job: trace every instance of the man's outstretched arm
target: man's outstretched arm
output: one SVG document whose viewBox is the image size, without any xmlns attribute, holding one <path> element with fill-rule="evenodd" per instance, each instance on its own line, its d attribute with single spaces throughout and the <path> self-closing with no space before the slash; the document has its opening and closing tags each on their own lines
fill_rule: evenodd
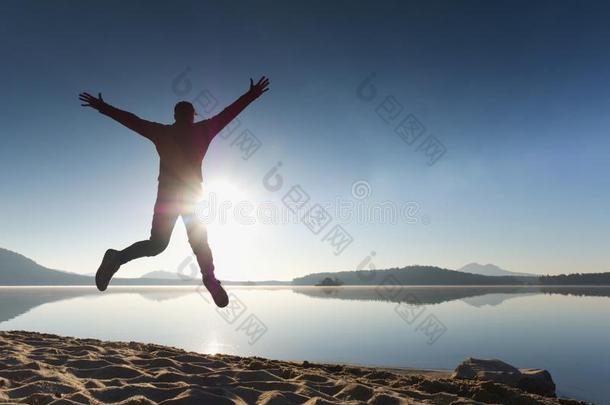
<svg viewBox="0 0 610 405">
<path fill-rule="evenodd" d="M 118 109 L 105 102 L 102 97 L 101 93 L 99 93 L 97 98 L 85 92 L 79 94 L 80 101 L 82 101 L 82 106 L 94 108 L 103 114 L 113 119 L 128 128 L 152 140 L 155 129 L 159 124 L 144 120 L 132 113 Z"/>
<path fill-rule="evenodd" d="M 217 115 L 207 120 L 201 121 L 199 124 L 205 125 L 207 127 L 211 137 L 213 137 L 217 134 L 227 125 L 253 101 L 259 97 L 265 92 L 268 91 L 269 80 L 264 75 L 255 85 L 251 78 L 249 90 Z"/>
</svg>

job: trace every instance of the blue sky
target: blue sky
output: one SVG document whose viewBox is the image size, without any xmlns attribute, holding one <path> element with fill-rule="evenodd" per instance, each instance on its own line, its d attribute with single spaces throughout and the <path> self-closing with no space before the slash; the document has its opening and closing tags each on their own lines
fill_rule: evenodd
<svg viewBox="0 0 610 405">
<path fill-rule="evenodd" d="M 610 72 L 608 6 L 600 2 L 425 2 L 333 2 L 234 4 L 195 1 L 160 4 L 145 2 L 83 4 L 64 2 L 3 2 L 0 17 L 3 86 L 0 161 L 0 246 L 26 255 L 47 266 L 82 273 L 94 272 L 106 247 L 122 248 L 149 235 L 158 164 L 153 144 L 94 111 L 81 107 L 76 96 L 81 91 L 102 92 L 106 101 L 149 120 L 171 123 L 174 102 L 193 99 L 201 90 L 212 92 L 221 108 L 247 90 L 249 77 L 270 76 L 272 89 L 240 115 L 243 125 L 260 140 L 261 146 L 247 161 L 231 139 L 216 138 L 204 161 L 204 184 L 222 197 L 282 207 L 281 198 L 292 185 L 301 185 L 313 203 L 339 199 L 358 204 L 418 204 L 417 220 L 388 223 L 354 221 L 341 224 L 354 240 L 339 256 L 321 239 L 336 220 L 317 236 L 301 223 L 268 225 L 211 224 L 209 234 L 220 279 L 289 279 L 309 272 L 355 269 L 372 250 L 377 268 L 419 264 L 456 268 L 473 261 L 496 264 L 513 271 L 544 273 L 608 271 L 610 227 L 609 146 Z M 137 260 L 125 266 L 120 275 L 132 276 L 159 269 L 174 271 L 190 253 L 182 224 L 177 225 L 168 251 L 157 257 Z M 411 113 L 427 128 L 423 138 L 433 134 L 447 151 L 432 167 L 416 145 L 407 145 L 394 131 L 396 123 Z M 390 125 L 381 119 L 375 109 L 390 95 L 404 108 Z M 263 177 L 280 160 L 284 188 L 274 193 L 263 186 Z M 368 103 L 357 95 L 357 87 L 373 72 L 376 97 Z M 172 83 L 186 68 L 192 88 L 186 95 L 176 95 Z M 352 197 L 352 184 L 364 180 L 372 192 L 364 201 Z"/>
</svg>

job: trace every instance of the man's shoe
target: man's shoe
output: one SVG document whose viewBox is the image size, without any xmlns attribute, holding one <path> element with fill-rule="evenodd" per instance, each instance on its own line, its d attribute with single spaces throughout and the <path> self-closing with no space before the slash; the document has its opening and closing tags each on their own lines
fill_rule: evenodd
<svg viewBox="0 0 610 405">
<path fill-rule="evenodd" d="M 113 249 L 108 249 L 105 254 L 101 264 L 97 271 L 95 279 L 98 290 L 102 291 L 106 290 L 110 281 L 113 276 L 118 270 L 121 264 L 120 259 L 120 253 Z"/>
<path fill-rule="evenodd" d="M 220 281 L 216 279 L 213 272 L 209 272 L 203 275 L 203 283 L 210 293 L 215 303 L 218 307 L 222 308 L 227 306 L 229 302 L 228 296 L 226 292 L 221 285 Z"/>
</svg>

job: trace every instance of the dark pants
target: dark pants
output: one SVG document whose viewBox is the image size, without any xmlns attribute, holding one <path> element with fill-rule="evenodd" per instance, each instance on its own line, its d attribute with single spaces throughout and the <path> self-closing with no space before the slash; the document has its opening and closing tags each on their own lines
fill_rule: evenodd
<svg viewBox="0 0 610 405">
<path fill-rule="evenodd" d="M 189 242 L 196 257 L 201 271 L 206 272 L 214 270 L 212 256 L 207 240 L 207 233 L 202 221 L 197 219 L 195 211 L 196 206 L 200 199 L 202 192 L 201 183 L 188 184 L 173 182 L 160 182 L 158 186 L 157 200 L 155 204 L 150 239 L 137 242 L 121 251 L 121 262 L 125 263 L 140 257 L 157 255 L 165 250 L 168 245 L 177 218 L 181 216 L 186 228 Z"/>
</svg>

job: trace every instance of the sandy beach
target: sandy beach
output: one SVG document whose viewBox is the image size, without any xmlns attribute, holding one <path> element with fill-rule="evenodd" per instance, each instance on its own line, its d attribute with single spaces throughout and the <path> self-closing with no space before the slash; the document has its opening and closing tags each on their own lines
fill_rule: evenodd
<svg viewBox="0 0 610 405">
<path fill-rule="evenodd" d="M 10 331 L 0 333 L 0 403 L 59 404 L 102 404 L 109 403 L 132 404 L 246 404 L 269 405 L 302 404 L 310 405 L 339 404 L 374 404 L 378 405 L 427 404 L 451 405 L 466 404 L 550 404 L 576 405 L 584 402 L 543 397 L 491 382 L 452 380 L 447 373 L 430 371 L 379 369 L 355 366 L 300 363 L 225 355 L 205 355 L 165 346 L 132 342 L 108 342 L 92 339 L 83 339 L 31 332 Z"/>
</svg>

